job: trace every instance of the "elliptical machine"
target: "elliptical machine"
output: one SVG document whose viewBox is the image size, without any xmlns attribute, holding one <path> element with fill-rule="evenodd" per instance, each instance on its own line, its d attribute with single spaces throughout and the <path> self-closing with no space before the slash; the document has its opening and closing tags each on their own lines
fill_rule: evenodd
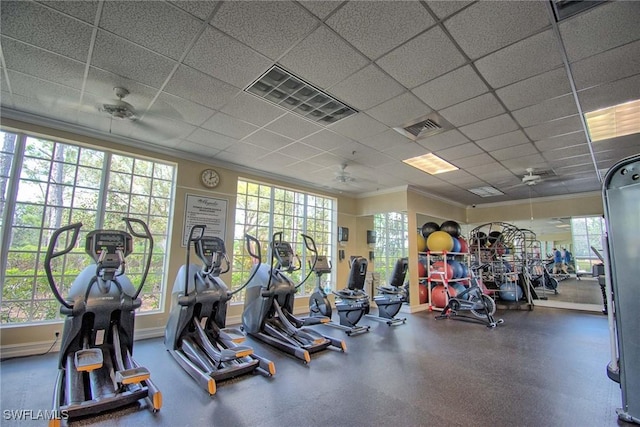
<svg viewBox="0 0 640 427">
<path fill-rule="evenodd" d="M 378 309 L 378 316 L 367 314 L 366 316 L 371 319 L 384 322 L 391 326 L 405 323 L 407 318 L 395 318 L 401 308 L 403 303 L 407 301 L 407 292 L 404 286 L 404 282 L 408 268 L 408 258 L 404 257 L 397 260 L 393 270 L 389 281 L 389 285 L 384 285 L 377 288 L 379 294 L 373 297 Z"/>
<path fill-rule="evenodd" d="M 284 272 L 292 272 L 300 269 L 301 265 L 298 258 L 298 265 L 294 264 L 295 255 L 290 244 L 282 240 L 282 232 L 278 232 L 273 235 L 271 242 L 271 264 L 261 263 L 260 244 L 254 237 L 246 235 L 249 254 L 256 261 L 251 278 L 246 287 L 244 309 L 242 316 L 243 330 L 253 337 L 300 359 L 307 365 L 310 361 L 310 354 L 320 351 L 332 346 L 346 352 L 346 342 L 324 335 L 304 326 L 325 323 L 330 320 L 311 317 L 302 319 L 292 315 L 296 286 Z M 309 248 L 311 238 L 303 234 L 305 245 Z M 257 255 L 250 243 L 257 248 Z"/>
<path fill-rule="evenodd" d="M 74 248 L 82 223 L 76 223 L 58 229 L 52 235 L 44 261 L 45 270 L 50 287 L 57 300 L 61 303 L 60 313 L 66 315 L 59 356 L 58 372 L 53 398 L 53 412 L 56 416 L 49 425 L 59 426 L 62 417 L 73 418 L 96 414 L 130 404 L 143 399 L 148 399 L 154 412 L 162 407 L 162 395 L 151 381 L 149 371 L 132 359 L 135 310 L 141 306 L 139 296 L 149 271 L 153 249 L 153 237 L 144 221 L 132 218 L 123 218 L 129 232 L 117 230 L 93 230 L 86 237 L 85 251 L 95 260 L 95 265 L 86 266 L 72 283 L 67 297 L 63 298 L 53 276 L 51 265 L 54 260 L 69 253 Z M 149 251 L 140 283 L 136 289 L 125 273 L 125 258 L 133 252 L 133 236 L 148 240 Z M 60 251 L 56 251 L 62 233 L 72 233 L 67 246 Z M 135 222 L 145 233 L 137 233 L 132 226 Z"/>
<path fill-rule="evenodd" d="M 195 225 L 191 229 L 186 252 L 186 261 L 177 274 L 172 293 L 171 311 L 165 331 L 165 347 L 182 367 L 198 384 L 212 395 L 216 393 L 216 382 L 257 371 L 267 376 L 275 375 L 275 364 L 269 360 L 254 354 L 251 347 L 239 345 L 245 341 L 245 334 L 239 328 L 225 328 L 228 302 L 234 294 L 242 290 L 247 283 L 232 293 L 219 276 L 230 270 L 230 263 L 223 240 L 217 237 L 204 236 L 205 225 Z M 204 263 L 202 267 L 190 263 L 191 242 L 193 242 L 197 257 Z"/>
<path fill-rule="evenodd" d="M 323 255 L 318 255 L 315 250 L 313 262 L 310 269 L 317 274 L 317 285 L 310 297 L 309 301 L 310 317 L 325 317 L 331 319 L 332 315 L 332 307 L 324 288 L 322 286 L 322 275 L 330 273 L 332 269 L 331 264 L 327 257 Z M 343 330 L 349 336 L 367 332 L 371 329 L 369 325 L 363 326 L 353 325 L 355 326 L 347 326 L 331 321 L 323 324 Z"/>
<path fill-rule="evenodd" d="M 350 272 L 346 289 L 331 292 L 337 297 L 336 302 L 336 308 L 338 312 L 341 325 L 351 328 L 355 328 L 357 323 L 364 315 L 369 313 L 370 307 L 369 296 L 364 290 L 365 281 L 368 264 L 366 258 L 359 256 L 352 256 L 350 263 Z"/>
</svg>

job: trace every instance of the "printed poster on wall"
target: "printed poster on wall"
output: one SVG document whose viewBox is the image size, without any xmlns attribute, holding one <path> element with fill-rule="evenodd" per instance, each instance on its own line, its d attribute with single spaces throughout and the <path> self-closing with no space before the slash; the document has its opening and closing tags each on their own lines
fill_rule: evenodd
<svg viewBox="0 0 640 427">
<path fill-rule="evenodd" d="M 186 197 L 182 245 L 186 247 L 191 229 L 194 225 L 206 225 L 205 235 L 210 236 L 219 237 L 224 240 L 225 238 L 227 207 L 228 201 L 224 199 L 220 199 L 191 194 L 187 194 Z"/>
</svg>

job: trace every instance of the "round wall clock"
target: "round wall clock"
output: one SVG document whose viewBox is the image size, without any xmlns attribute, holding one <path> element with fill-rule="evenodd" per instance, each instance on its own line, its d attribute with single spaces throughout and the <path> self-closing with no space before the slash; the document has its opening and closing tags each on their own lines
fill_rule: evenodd
<svg viewBox="0 0 640 427">
<path fill-rule="evenodd" d="M 200 178 L 203 185 L 209 188 L 215 188 L 220 182 L 220 177 L 218 173 L 213 169 L 206 169 L 201 172 Z"/>
</svg>

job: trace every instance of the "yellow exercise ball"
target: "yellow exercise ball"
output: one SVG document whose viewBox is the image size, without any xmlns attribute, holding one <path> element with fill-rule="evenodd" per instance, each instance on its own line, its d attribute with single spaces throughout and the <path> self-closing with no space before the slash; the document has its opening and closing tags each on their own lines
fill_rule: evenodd
<svg viewBox="0 0 640 427">
<path fill-rule="evenodd" d="M 420 231 L 418 231 L 417 234 L 417 244 L 418 252 L 426 252 L 427 250 L 427 242 Z"/>
<path fill-rule="evenodd" d="M 430 251 L 434 252 L 438 252 L 451 251 L 454 246 L 453 237 L 449 233 L 442 231 L 436 231 L 431 233 L 427 239 L 427 246 Z"/>
</svg>

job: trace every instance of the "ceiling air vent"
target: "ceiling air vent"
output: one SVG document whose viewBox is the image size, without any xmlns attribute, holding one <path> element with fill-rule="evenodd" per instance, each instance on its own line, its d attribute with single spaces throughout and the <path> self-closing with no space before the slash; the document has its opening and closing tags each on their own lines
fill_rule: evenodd
<svg viewBox="0 0 640 427">
<path fill-rule="evenodd" d="M 431 114 L 424 116 L 398 127 L 394 127 L 395 130 L 410 139 L 414 141 L 428 137 L 445 131 L 453 128 L 453 126 L 449 123 L 446 120 L 436 113 L 431 113 Z"/>
<path fill-rule="evenodd" d="M 315 122 L 327 125 L 333 123 L 359 112 L 300 78 L 285 70 L 275 65 L 244 90 L 245 91 Z"/>
<path fill-rule="evenodd" d="M 565 19 L 598 5 L 606 2 L 606 0 L 549 0 L 552 5 L 556 21 L 559 22 Z"/>
</svg>

